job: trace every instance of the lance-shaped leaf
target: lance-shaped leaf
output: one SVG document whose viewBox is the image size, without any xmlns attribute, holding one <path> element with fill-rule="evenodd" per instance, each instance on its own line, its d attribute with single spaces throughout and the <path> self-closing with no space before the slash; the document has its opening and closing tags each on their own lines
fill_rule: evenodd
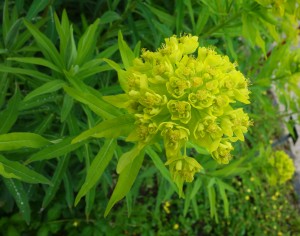
<svg viewBox="0 0 300 236">
<path fill-rule="evenodd" d="M 123 40 L 123 36 L 120 30 L 118 33 L 118 44 L 122 60 L 125 68 L 127 69 L 131 66 L 132 66 L 133 61 L 135 57 L 135 56 L 133 52 L 129 47 L 125 41 Z"/>
<path fill-rule="evenodd" d="M 49 141 L 38 134 L 21 132 L 14 132 L 16 133 L 12 133 L 4 134 L 0 135 L 0 151 L 9 150 L 13 150 L 27 147 L 32 148 L 39 148 L 48 144 L 49 144 Z"/>
<path fill-rule="evenodd" d="M 49 1 L 50 0 L 34 0 L 31 4 L 29 10 L 27 12 L 26 18 L 30 20 L 35 17 L 36 17 L 38 13 L 46 8 L 46 6 L 50 4 Z"/>
<path fill-rule="evenodd" d="M 76 197 L 75 202 L 75 206 L 79 203 L 80 199 L 87 194 L 89 190 L 93 188 L 101 177 L 103 173 L 113 156 L 114 151 L 116 147 L 116 143 L 115 139 L 107 139 L 102 147 L 91 164 L 91 165 L 87 171 L 87 175 L 85 181 Z"/>
<path fill-rule="evenodd" d="M 89 26 L 83 35 L 80 39 L 78 45 L 78 52 L 75 64 L 81 65 L 82 64 L 86 61 L 90 59 L 91 59 L 92 54 L 95 49 L 95 45 L 97 40 L 97 33 L 100 20 L 101 19 L 97 19 L 94 23 Z"/>
<path fill-rule="evenodd" d="M 54 92 L 62 88 L 65 84 L 65 82 L 61 80 L 54 80 L 44 84 L 31 92 L 24 98 L 24 101 L 27 101 L 35 97 L 43 94 L 50 93 Z"/>
<path fill-rule="evenodd" d="M 61 69 L 60 69 L 55 65 L 49 61 L 42 58 L 34 57 L 12 57 L 7 59 L 8 60 L 17 61 L 19 62 L 31 64 L 44 66 L 49 68 L 50 69 L 60 73 L 62 73 Z"/>
<path fill-rule="evenodd" d="M 103 137 L 110 138 L 116 138 L 120 136 L 126 136 L 131 132 L 134 127 L 134 124 L 135 120 L 133 116 L 129 114 L 125 114 L 127 115 L 120 116 L 116 118 L 104 121 L 92 128 L 84 132 L 72 140 L 72 143 L 76 143 L 86 139 L 90 137 L 95 137 L 99 138 Z"/>
<path fill-rule="evenodd" d="M 18 179 L 24 182 L 35 184 L 39 183 L 46 184 L 51 184 L 51 183 L 48 179 L 18 162 L 17 161 L 13 161 L 7 160 L 4 156 L 0 155 L 0 175 L 1 175 L 6 178 L 13 178 Z"/>
<path fill-rule="evenodd" d="M 137 176 L 142 164 L 144 158 L 144 154 L 142 151 L 130 164 L 126 166 L 119 176 L 118 181 L 110 199 L 106 208 L 104 215 L 106 217 L 114 205 L 123 198 L 125 197 L 125 196 L 130 190 Z"/>
<path fill-rule="evenodd" d="M 27 75 L 37 79 L 41 81 L 43 81 L 47 82 L 52 80 L 54 79 L 50 76 L 43 73 L 39 72 L 35 70 L 19 68 L 6 66 L 4 65 L 0 65 L 0 72 L 16 74 Z"/>
<path fill-rule="evenodd" d="M 82 103 L 87 105 L 90 109 L 98 115 L 106 119 L 110 119 L 114 117 L 116 113 L 118 113 L 115 108 L 90 92 L 83 92 L 76 89 L 70 87 L 64 86 L 64 89 L 68 95 L 72 97 L 76 100 Z"/>
<path fill-rule="evenodd" d="M 45 196 L 43 200 L 42 207 L 42 209 L 45 209 L 49 204 L 52 200 L 57 192 L 60 186 L 64 175 L 68 166 L 69 160 L 69 156 L 66 155 L 60 159 L 59 160 L 58 164 L 55 169 L 55 171 L 51 180 L 52 184 L 52 185 L 47 188 Z"/>
<path fill-rule="evenodd" d="M 18 115 L 18 111 L 20 99 L 20 94 L 18 89 L 16 89 L 16 91 L 14 95 L 9 101 L 7 106 L 6 109 L 0 112 L 0 123 L 1 121 L 0 130 L 0 134 L 3 134 L 8 132 L 14 124 L 17 119 Z"/>
<path fill-rule="evenodd" d="M 111 104 L 116 107 L 121 108 L 126 108 L 128 105 L 129 98 L 127 94 L 117 94 L 119 95 L 104 96 L 102 97 L 104 101 L 105 101 Z"/>
<path fill-rule="evenodd" d="M 31 223 L 30 222 L 31 209 L 30 208 L 27 194 L 21 182 L 17 180 L 9 179 L 4 179 L 3 181 L 8 190 L 15 200 L 16 203 L 23 217 L 27 224 Z"/>
<path fill-rule="evenodd" d="M 48 146 L 40 151 L 32 155 L 25 163 L 27 164 L 34 161 L 46 160 L 49 159 L 59 157 L 66 154 L 71 152 L 83 145 L 84 143 L 79 142 L 77 143 L 71 143 L 72 137 L 67 137 L 61 141 L 50 146 Z"/>
<path fill-rule="evenodd" d="M 103 61 L 104 61 L 112 68 L 117 71 L 118 75 L 118 79 L 120 84 L 122 88 L 125 92 L 128 92 L 128 84 L 126 74 L 127 76 L 127 72 L 123 70 L 120 66 L 121 65 L 119 65 L 113 61 L 108 59 L 103 59 Z"/>
<path fill-rule="evenodd" d="M 146 153 L 149 155 L 157 169 L 159 170 L 162 175 L 169 183 L 174 190 L 174 191 L 178 192 L 178 190 L 172 179 L 169 171 L 164 164 L 159 156 L 151 147 L 147 147 L 146 149 Z"/>
<path fill-rule="evenodd" d="M 123 154 L 120 158 L 117 165 L 117 173 L 120 174 L 126 167 L 128 165 L 132 162 L 134 161 L 134 160 L 139 154 L 143 148 L 145 146 L 137 144 L 131 149 L 131 150 Z"/>
<path fill-rule="evenodd" d="M 31 33 L 40 47 L 41 50 L 45 57 L 50 60 L 56 65 L 61 67 L 62 64 L 63 66 L 63 62 L 58 51 L 57 50 L 55 46 L 51 41 L 50 39 L 49 39 L 42 33 L 32 24 L 29 21 L 25 20 L 24 19 L 24 23 L 27 28 Z"/>
</svg>

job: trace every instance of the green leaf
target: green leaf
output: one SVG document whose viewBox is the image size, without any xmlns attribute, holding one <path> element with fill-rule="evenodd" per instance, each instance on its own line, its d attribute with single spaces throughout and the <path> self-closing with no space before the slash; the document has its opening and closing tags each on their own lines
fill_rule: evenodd
<svg viewBox="0 0 300 236">
<path fill-rule="evenodd" d="M 4 176 L 6 178 L 15 178 L 20 180 L 24 182 L 35 184 L 39 183 L 46 184 L 51 184 L 51 183 L 48 179 L 34 171 L 25 166 L 18 162 L 14 161 L 7 160 L 4 156 L 0 155 L 0 174 Z"/>
<path fill-rule="evenodd" d="M 176 17 L 169 14 L 164 11 L 158 9 L 148 4 L 144 4 L 150 9 L 151 12 L 157 16 L 159 20 L 165 24 L 170 28 L 172 28 L 172 27 L 176 21 Z"/>
<path fill-rule="evenodd" d="M 66 172 L 64 175 L 63 179 L 64 183 L 65 195 L 66 201 L 69 208 L 71 211 L 74 201 L 73 185 L 72 178 L 70 176 L 69 172 L 67 169 Z"/>
<path fill-rule="evenodd" d="M 52 70 L 57 72 L 62 73 L 61 69 L 59 68 L 55 65 L 49 61 L 42 58 L 34 57 L 9 57 L 11 58 L 7 58 L 7 60 L 15 61 L 25 63 L 31 64 L 44 66 Z"/>
<path fill-rule="evenodd" d="M 79 203 L 80 199 L 87 194 L 90 189 L 95 186 L 98 181 L 101 177 L 104 171 L 108 165 L 113 156 L 116 146 L 116 140 L 114 139 L 107 139 L 102 147 L 91 164 L 87 171 L 87 175 L 85 181 L 76 197 L 75 202 L 75 206 Z"/>
<path fill-rule="evenodd" d="M 107 11 L 101 16 L 100 20 L 100 24 L 105 24 L 110 23 L 117 20 L 121 20 L 121 16 L 117 13 L 113 11 Z"/>
<path fill-rule="evenodd" d="M 31 223 L 30 222 L 31 209 L 30 208 L 27 194 L 21 182 L 17 180 L 9 179 L 3 179 L 3 181 L 5 184 L 10 193 L 13 197 L 23 217 L 27 224 Z"/>
<path fill-rule="evenodd" d="M 56 166 L 54 174 L 51 180 L 52 184 L 52 185 L 47 188 L 46 193 L 43 200 L 42 204 L 42 208 L 44 209 L 47 207 L 54 197 L 58 190 L 62 181 L 64 175 L 68 166 L 69 161 L 69 157 L 66 155 L 60 159 L 59 160 L 58 165 Z"/>
<path fill-rule="evenodd" d="M 9 31 L 10 25 L 9 13 L 8 4 L 8 0 L 5 0 L 3 6 L 3 11 L 2 22 L 3 22 L 2 24 L 3 38 L 6 38 L 7 32 Z"/>
<path fill-rule="evenodd" d="M 182 34 L 182 26 L 184 22 L 184 5 L 183 0 L 177 0 L 176 2 L 175 9 L 176 7 L 175 13 L 176 11 L 176 32 L 178 36 L 181 32 Z"/>
<path fill-rule="evenodd" d="M 242 18 L 243 27 L 242 29 L 244 37 L 248 40 L 252 48 L 255 44 L 258 31 L 256 25 L 255 27 L 255 22 L 256 22 L 253 17 L 252 17 L 247 13 L 243 13 Z"/>
<path fill-rule="evenodd" d="M 62 88 L 66 83 L 64 81 L 60 80 L 55 80 L 48 82 L 44 84 L 36 89 L 32 91 L 24 98 L 24 102 L 43 94 L 51 93 L 56 91 Z"/>
<path fill-rule="evenodd" d="M 104 101 L 105 101 L 111 104 L 116 107 L 121 108 L 127 108 L 129 99 L 129 96 L 126 94 L 119 94 L 115 95 L 105 96 L 102 97 Z"/>
<path fill-rule="evenodd" d="M 32 24 L 29 21 L 25 20 L 24 19 L 24 23 L 27 28 L 31 33 L 35 39 L 39 46 L 42 52 L 47 59 L 52 61 L 54 64 L 60 68 L 62 68 L 63 62 L 58 51 L 57 50 L 55 46 L 51 41 L 50 39 L 49 39 L 42 33 Z"/>
<path fill-rule="evenodd" d="M 119 159 L 116 170 L 119 175 L 126 167 L 127 166 L 137 157 L 143 148 L 143 146 L 136 144 L 131 150 L 127 152 L 122 154 L 122 155 Z"/>
<path fill-rule="evenodd" d="M 77 56 L 77 51 L 73 33 L 73 28 L 69 21 L 66 11 L 67 10 L 63 10 L 61 24 L 58 17 L 55 13 L 54 16 L 54 20 L 56 28 L 56 30 L 59 36 L 60 42 L 60 52 L 65 64 L 64 64 L 66 69 L 69 70 L 74 63 L 75 60 Z"/>
<path fill-rule="evenodd" d="M 5 38 L 5 45 L 7 49 L 11 49 L 12 47 L 16 41 L 18 37 L 17 37 L 20 25 L 21 25 L 22 20 L 20 19 L 19 19 L 15 21 L 13 25 L 12 25 L 7 33 L 6 37 Z"/>
<path fill-rule="evenodd" d="M 160 156 L 150 147 L 148 146 L 146 149 L 146 153 L 149 155 L 157 169 L 159 170 L 162 175 L 169 183 L 174 190 L 174 191 L 178 192 L 178 190 L 172 179 L 169 171 L 166 167 L 162 161 Z"/>
<path fill-rule="evenodd" d="M 129 47 L 125 41 L 123 40 L 123 36 L 120 30 L 118 33 L 118 44 L 122 60 L 125 68 L 127 69 L 131 66 L 132 66 L 135 56 L 133 52 Z"/>
<path fill-rule="evenodd" d="M 60 118 L 61 122 L 64 122 L 70 113 L 70 112 L 72 109 L 74 102 L 73 98 L 71 97 L 67 94 L 64 95 L 63 103 L 62 105 Z"/>
<path fill-rule="evenodd" d="M 46 6 L 51 2 L 48 0 L 34 0 L 31 4 L 26 16 L 26 18 L 30 20 L 34 18 L 38 13 L 46 8 Z"/>
<path fill-rule="evenodd" d="M 214 186 L 215 181 L 214 180 L 216 179 L 212 178 L 209 183 L 207 187 L 209 201 L 210 207 L 210 216 L 213 217 L 217 217 L 216 208 L 216 194 Z M 216 219 L 217 221 L 217 218 Z"/>
<path fill-rule="evenodd" d="M 130 190 L 137 176 L 142 164 L 144 157 L 144 153 L 140 153 L 138 157 L 136 158 L 128 165 L 126 167 L 119 176 L 116 186 L 109 201 L 105 211 L 104 216 L 106 217 L 114 205 L 119 201 L 126 196 L 126 195 Z"/>
<path fill-rule="evenodd" d="M 20 94 L 18 89 L 16 89 L 14 96 L 10 99 L 7 105 L 6 109 L 0 112 L 0 123 L 1 121 L 0 130 L 0 134 L 3 134 L 8 132 L 14 124 L 16 121 L 19 113 L 18 111 L 20 99 Z"/>
<path fill-rule="evenodd" d="M 2 64 L 1 66 L 0 64 L 0 72 L 15 74 L 21 74 L 30 76 L 37 79 L 41 81 L 43 81 L 47 82 L 53 80 L 53 78 L 52 77 L 45 74 L 37 71 L 35 70 L 19 68 L 6 66 Z"/>
<path fill-rule="evenodd" d="M 105 71 L 111 70 L 110 66 L 108 65 L 96 66 L 92 67 L 91 64 L 88 69 L 84 70 L 81 70 L 82 68 L 80 70 L 76 75 L 77 79 L 80 80 L 84 80 L 86 78 L 90 77 L 94 75 L 102 72 Z"/>
<path fill-rule="evenodd" d="M 127 92 L 128 90 L 128 83 L 126 75 L 127 74 L 126 71 L 122 70 L 122 69 L 119 64 L 118 64 L 111 60 L 107 59 L 102 59 L 111 66 L 111 68 L 112 68 L 117 71 L 118 75 L 118 79 L 121 86 L 124 91 Z"/>
<path fill-rule="evenodd" d="M 101 52 L 99 52 L 99 54 L 95 57 L 98 58 L 111 58 L 112 56 L 118 49 L 119 48 L 117 44 L 114 44 L 112 45 Z"/>
<path fill-rule="evenodd" d="M 92 25 L 91 24 L 80 39 L 78 44 L 77 57 L 75 63 L 75 64 L 79 65 L 83 65 L 82 64 L 90 59 L 95 49 L 95 45 L 97 40 L 97 31 L 99 24 L 100 20 L 98 18 Z"/>
<path fill-rule="evenodd" d="M 225 217 L 229 218 L 229 204 L 227 196 L 225 190 L 225 186 L 223 185 L 223 181 L 222 181 L 218 179 L 217 180 L 216 182 L 219 188 L 219 190 L 221 197 L 223 201 L 224 209 Z"/>
<path fill-rule="evenodd" d="M 68 95 L 72 97 L 76 100 L 82 103 L 87 105 L 90 109 L 98 115 L 106 119 L 109 119 L 115 117 L 114 112 L 117 110 L 112 106 L 93 94 L 89 92 L 82 92 L 70 87 L 64 86 L 64 89 Z"/>
<path fill-rule="evenodd" d="M 122 135 L 127 135 L 131 132 L 134 127 L 134 124 L 135 120 L 133 116 L 129 114 L 127 115 L 120 116 L 118 117 L 113 119 L 107 120 L 104 121 L 92 128 L 84 132 L 72 140 L 72 143 L 76 143 L 84 140 L 90 137 L 95 137 L 99 138 L 103 137 L 110 138 L 116 138 Z"/>
<path fill-rule="evenodd" d="M 62 156 L 75 150 L 85 143 L 77 142 L 79 143 L 71 143 L 72 137 L 68 137 L 66 138 L 65 138 L 59 142 L 49 146 L 34 154 L 25 162 L 27 164 L 34 161 L 38 161 L 45 160 Z"/>
<path fill-rule="evenodd" d="M 12 133 L 4 134 L 0 135 L 0 151 L 9 150 L 13 150 L 27 147 L 34 148 L 39 148 L 49 144 L 49 141 L 41 136 L 37 134 L 31 133 L 16 132 Z"/>
</svg>

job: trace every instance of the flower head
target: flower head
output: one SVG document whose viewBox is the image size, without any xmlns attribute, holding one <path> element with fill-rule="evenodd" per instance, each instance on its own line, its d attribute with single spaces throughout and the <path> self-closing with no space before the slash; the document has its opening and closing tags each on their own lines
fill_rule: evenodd
<svg viewBox="0 0 300 236">
<path fill-rule="evenodd" d="M 282 184 L 289 180 L 293 177 L 295 171 L 295 167 L 292 159 L 283 151 L 275 151 L 268 159 L 269 164 L 273 167 L 273 168 L 268 177 L 269 181 L 271 185 L 280 184 Z"/>
<path fill-rule="evenodd" d="M 128 111 L 136 116 L 136 129 L 132 131 L 127 140 L 148 144 L 155 140 L 163 139 L 166 152 L 167 161 L 172 177 L 180 189 L 184 182 L 191 182 L 195 174 L 203 168 L 194 158 L 186 156 L 186 146 L 187 140 L 207 149 L 218 163 L 226 164 L 231 160 L 232 143 L 238 140 L 244 141 L 244 135 L 247 131 L 250 124 L 249 118 L 242 108 L 238 108 L 240 103 L 249 104 L 248 80 L 236 68 L 236 64 L 231 63 L 228 57 L 217 54 L 213 48 L 199 47 L 198 37 L 190 35 L 184 35 L 179 38 L 175 36 L 165 39 L 165 43 L 154 53 L 143 48 L 141 57 L 134 60 L 131 67 L 127 68 L 122 78 L 122 82 L 127 81 L 126 92 L 129 101 L 126 101 Z"/>
</svg>

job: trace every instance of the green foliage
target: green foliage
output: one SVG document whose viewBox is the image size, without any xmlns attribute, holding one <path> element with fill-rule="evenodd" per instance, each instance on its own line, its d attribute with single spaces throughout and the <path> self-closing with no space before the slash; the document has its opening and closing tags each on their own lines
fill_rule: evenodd
<svg viewBox="0 0 300 236">
<path fill-rule="evenodd" d="M 279 175 L 268 161 L 274 151 L 285 149 L 278 142 L 282 133 L 281 124 L 286 124 L 292 136 L 297 138 L 293 126 L 300 123 L 299 111 L 300 97 L 298 86 L 300 81 L 299 30 L 300 0 L 280 1 L 271 0 L 209 1 L 166 1 L 148 0 L 143 2 L 134 0 L 118 1 L 52 1 L 4 0 L 0 5 L 2 16 L 0 31 L 0 192 L 0 234 L 9 235 L 202 235 L 299 235 L 299 214 L 294 191 L 291 182 L 281 185 L 270 185 L 269 178 Z M 136 118 L 126 111 L 128 98 L 129 86 L 126 71 L 132 67 L 145 48 L 155 52 L 164 40 L 175 34 L 178 38 L 186 33 L 197 36 L 201 47 L 209 47 L 221 55 L 228 55 L 229 61 L 238 63 L 237 69 L 243 73 L 250 83 L 250 105 L 244 106 L 239 102 L 232 104 L 233 110 L 241 106 L 249 116 L 253 123 L 245 137 L 245 142 L 234 143 L 233 159 L 226 165 L 215 162 L 203 143 L 191 140 L 185 143 L 186 155 L 199 161 L 203 169 L 195 174 L 194 181 L 183 185 L 183 191 L 175 184 L 166 165 L 167 156 L 163 142 L 157 139 L 147 144 L 136 144 Z M 285 107 L 279 112 L 278 101 Z M 180 200 L 177 194 L 184 194 L 185 198 Z"/>
</svg>

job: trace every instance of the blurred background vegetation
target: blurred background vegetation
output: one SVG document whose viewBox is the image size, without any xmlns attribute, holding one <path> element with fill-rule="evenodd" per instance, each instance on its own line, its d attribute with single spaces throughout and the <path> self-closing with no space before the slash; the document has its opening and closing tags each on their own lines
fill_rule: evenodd
<svg viewBox="0 0 300 236">
<path fill-rule="evenodd" d="M 0 231 L 2 235 L 187 235 L 299 235 L 300 231 L 299 203 L 292 182 L 270 184 L 270 175 L 277 175 L 280 179 L 280 172 L 269 163 L 268 159 L 277 150 L 284 150 L 291 155 L 285 142 L 280 142 L 283 133 L 281 125 L 286 125 L 292 137 L 296 140 L 297 134 L 293 127 L 300 122 L 300 116 L 296 117 L 300 110 L 300 59 L 299 38 L 300 0 L 179 0 L 173 1 L 159 0 L 97 0 L 3 0 L 0 4 L 2 14 L 0 32 L 0 158 Z M 235 144 L 234 159 L 227 165 L 218 165 L 201 149 L 193 155 L 202 159 L 205 174 L 198 174 L 193 182 L 185 187 L 186 199 L 179 199 L 159 160 L 164 152 L 148 152 L 138 177 L 125 199 L 116 205 L 107 217 L 102 216 L 117 179 L 116 169 L 117 159 L 132 146 L 120 139 L 111 152 L 112 159 L 99 181 L 86 194 L 75 208 L 74 201 L 85 179 L 87 171 L 98 152 L 107 146 L 107 140 L 98 139 L 72 144 L 71 139 L 109 116 L 99 108 L 106 106 L 101 99 L 102 95 L 118 94 L 122 91 L 117 79 L 117 74 L 100 58 L 108 58 L 121 63 L 118 47 L 118 33 L 120 29 L 130 48 L 146 48 L 155 51 L 166 37 L 188 33 L 199 36 L 200 45 L 214 47 L 218 53 L 229 56 L 232 62 L 236 61 L 239 69 L 251 82 L 251 105 L 245 107 L 254 124 L 246 136 L 246 142 Z M 15 144 L 12 140 L 22 140 L 22 144 Z M 279 112 L 279 101 L 285 108 Z M 118 114 L 119 110 L 111 108 L 113 114 Z M 63 89 L 67 84 L 71 89 Z"/>
</svg>

